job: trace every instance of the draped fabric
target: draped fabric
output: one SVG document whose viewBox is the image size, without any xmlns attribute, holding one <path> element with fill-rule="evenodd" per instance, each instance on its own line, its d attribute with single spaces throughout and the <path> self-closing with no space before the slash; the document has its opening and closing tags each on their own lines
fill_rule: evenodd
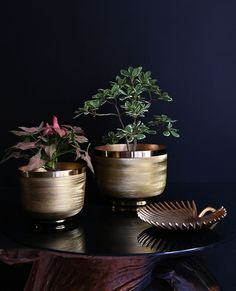
<svg viewBox="0 0 236 291">
<path fill-rule="evenodd" d="M 153 255 L 145 256 L 88 256 L 71 253 L 22 248 L 14 248 L 10 249 L 0 249 L 0 260 L 2 264 L 13 266 L 27 266 L 28 271 L 22 291 L 113 291 L 125 291 L 132 290 L 137 291 L 141 290 L 150 291 L 169 291 L 173 290 L 182 291 L 204 291 L 211 290 L 218 291 L 222 290 L 215 279 L 201 261 L 194 257 L 184 257 L 159 261 Z"/>
</svg>

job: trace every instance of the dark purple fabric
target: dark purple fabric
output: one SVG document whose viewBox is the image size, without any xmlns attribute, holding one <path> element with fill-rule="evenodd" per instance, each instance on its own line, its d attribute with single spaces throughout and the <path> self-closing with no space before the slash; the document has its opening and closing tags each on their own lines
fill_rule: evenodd
<svg viewBox="0 0 236 291">
<path fill-rule="evenodd" d="M 189 257 L 168 260 L 161 263 L 157 263 L 154 256 L 132 256 L 128 257 L 96 256 L 88 256 L 59 252 L 53 252 L 41 250 L 29 249 L 12 249 L 0 250 L 0 261 L 5 264 L 9 265 L 32 264 L 31 270 L 25 283 L 24 291 L 110 291 L 114 290 L 118 291 L 136 290 L 155 291 L 221 291 L 220 287 L 214 278 L 204 265 L 204 264 L 195 258 Z"/>
</svg>

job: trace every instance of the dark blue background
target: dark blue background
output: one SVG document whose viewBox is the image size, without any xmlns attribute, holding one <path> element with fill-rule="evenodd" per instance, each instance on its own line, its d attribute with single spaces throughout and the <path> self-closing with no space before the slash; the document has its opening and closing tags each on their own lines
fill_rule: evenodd
<svg viewBox="0 0 236 291">
<path fill-rule="evenodd" d="M 166 113 L 179 120 L 176 126 L 180 127 L 181 139 L 166 139 L 156 136 L 146 141 L 167 143 L 169 154 L 168 182 L 236 182 L 235 170 L 236 126 L 235 114 L 236 104 L 235 94 L 236 76 L 235 71 L 236 55 L 236 2 L 227 0 L 190 1 L 186 0 L 147 0 L 113 1 L 109 0 L 91 1 L 20 1 L 12 0 L 5 3 L 2 9 L 1 42 L 1 102 L 0 113 L 1 135 L 0 152 L 16 141 L 7 131 L 18 126 L 31 126 L 38 125 L 42 119 L 49 121 L 54 113 L 62 123 L 81 123 L 93 145 L 100 143 L 100 136 L 110 120 L 95 120 L 91 118 L 72 120 L 75 110 L 99 88 L 104 87 L 124 68 L 141 65 L 146 70 L 151 70 L 153 75 L 159 82 L 161 88 L 168 91 L 175 101 L 169 104 L 155 104 L 157 113 Z M 13 183 L 12 174 L 16 160 L 0 165 L 1 184 Z"/>
</svg>

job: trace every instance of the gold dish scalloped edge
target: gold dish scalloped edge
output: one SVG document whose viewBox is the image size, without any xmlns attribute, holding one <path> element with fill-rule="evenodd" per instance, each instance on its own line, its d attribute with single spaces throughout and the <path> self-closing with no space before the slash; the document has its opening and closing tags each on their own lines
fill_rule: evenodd
<svg viewBox="0 0 236 291">
<path fill-rule="evenodd" d="M 193 199 L 190 203 L 187 199 L 187 201 L 174 201 L 154 202 L 141 207 L 138 207 L 136 211 L 139 218 L 144 221 L 151 225 L 155 226 L 161 229 L 174 230 L 193 230 L 209 228 L 212 229 L 216 226 L 218 222 L 224 218 L 228 214 L 224 206 L 219 207 L 221 208 L 216 209 L 210 206 L 204 208 L 198 215 L 196 203 Z"/>
</svg>

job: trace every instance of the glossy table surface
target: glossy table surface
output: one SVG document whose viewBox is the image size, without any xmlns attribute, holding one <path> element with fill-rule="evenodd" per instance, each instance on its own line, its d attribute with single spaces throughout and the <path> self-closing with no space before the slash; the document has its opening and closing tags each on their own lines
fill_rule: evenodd
<svg viewBox="0 0 236 291">
<path fill-rule="evenodd" d="M 55 291 L 59 290 L 64 291 L 136 290 L 154 291 L 186 290 L 190 291 L 207 290 L 229 291 L 236 290 L 235 270 L 236 258 L 236 219 L 235 202 L 236 184 L 175 184 L 167 185 L 165 192 L 155 199 L 158 201 L 178 201 L 195 200 L 199 212 L 208 205 L 217 208 L 224 206 L 227 211 L 227 216 L 217 224 L 214 230 L 186 232 L 161 232 L 142 221 L 136 216 L 136 212 L 111 212 L 111 205 L 104 200 L 95 189 L 87 189 L 85 205 L 82 211 L 62 229 L 35 227 L 31 220 L 22 213 L 19 202 L 20 192 L 16 189 L 1 189 L 0 218 L 0 269 L 2 276 L 0 281 L 1 285 L 9 289 L 12 284 L 19 290 L 30 291 L 46 290 Z"/>
<path fill-rule="evenodd" d="M 113 256 L 152 255 L 163 257 L 194 254 L 225 243 L 234 240 L 236 236 L 236 211 L 234 211 L 234 207 L 236 199 L 235 194 L 236 187 L 235 184 L 172 184 L 167 186 L 165 192 L 161 195 L 156 197 L 155 201 L 180 201 L 193 200 L 196 202 L 199 212 L 208 205 L 217 208 L 224 206 L 227 211 L 227 216 L 215 226 L 214 230 L 183 231 L 161 231 L 141 220 L 137 216 L 136 211 L 111 211 L 111 205 L 105 200 L 104 200 L 96 190 L 90 190 L 86 197 L 85 205 L 82 211 L 71 220 L 57 228 L 53 227 L 43 227 L 35 223 L 21 211 L 20 205 L 13 200 L 9 198 L 15 195 L 19 195 L 18 190 L 10 189 L 5 189 L 2 196 L 5 197 L 2 201 L 0 207 L 0 232 L 13 241 L 27 247 L 37 248 L 50 250 L 89 255 L 102 256 Z"/>
</svg>

